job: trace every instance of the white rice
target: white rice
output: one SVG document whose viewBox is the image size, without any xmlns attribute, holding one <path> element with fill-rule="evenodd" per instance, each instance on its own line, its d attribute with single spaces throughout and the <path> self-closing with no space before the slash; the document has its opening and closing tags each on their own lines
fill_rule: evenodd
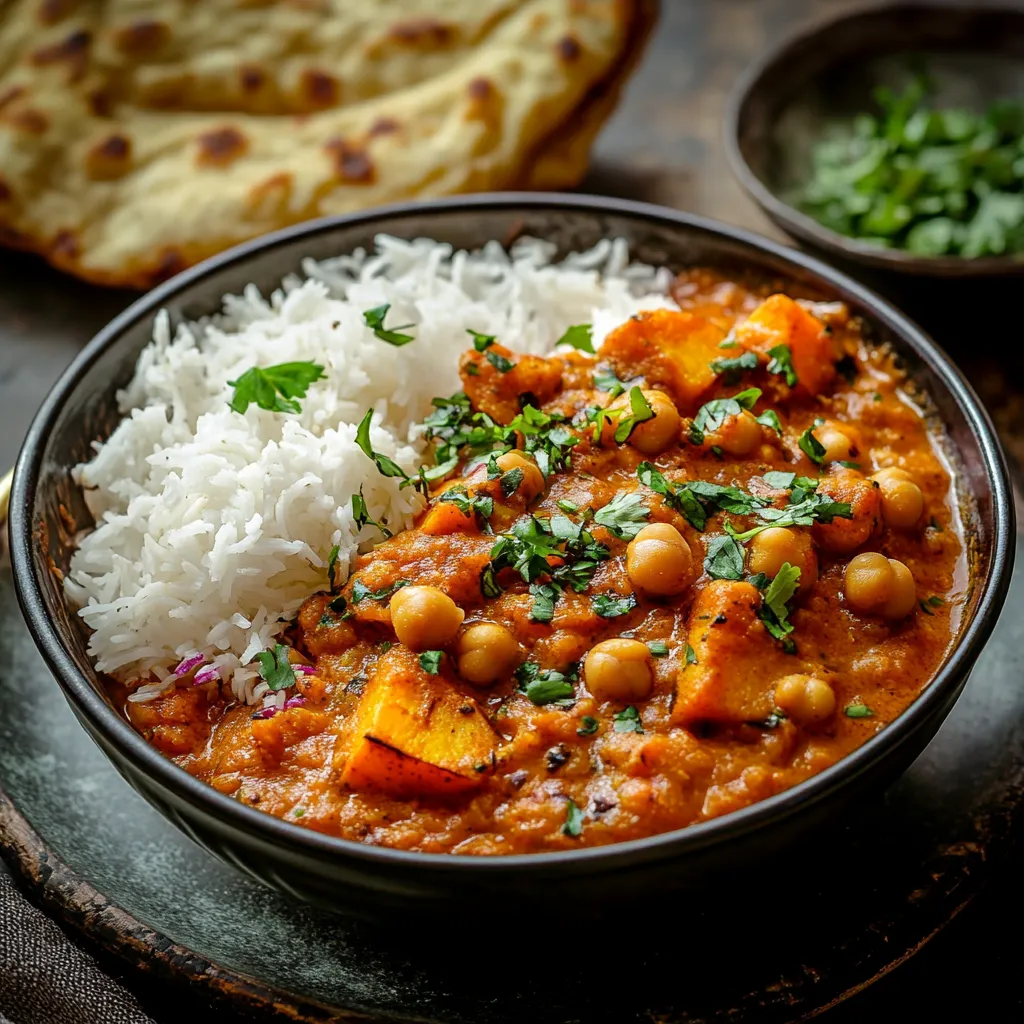
<svg viewBox="0 0 1024 1024">
<path fill-rule="evenodd" d="M 374 527 L 355 528 L 350 497 L 363 488 L 370 515 L 397 530 L 409 526 L 424 501 L 414 490 L 382 476 L 354 442 L 356 426 L 370 406 L 376 410 L 371 433 L 372 446 L 414 474 L 427 448 L 416 426 L 429 411 L 431 398 L 459 390 L 457 359 L 468 343 L 467 328 L 493 335 L 518 352 L 548 353 L 568 325 L 590 321 L 596 342 L 637 309 L 667 305 L 668 271 L 630 264 L 624 240 L 608 241 L 553 265 L 553 245 L 523 239 L 507 254 L 496 242 L 473 254 L 431 241 L 378 236 L 375 250 L 302 265 L 306 278 L 290 277 L 266 300 L 253 286 L 224 300 L 221 315 L 171 331 L 165 312 L 156 317 L 153 339 L 139 358 L 134 378 L 118 398 L 124 419 L 90 462 L 75 469 L 98 526 L 81 539 L 65 586 L 91 631 L 89 650 L 99 670 L 129 681 L 145 680 L 131 699 L 146 701 L 176 683 L 175 668 L 186 659 L 202 664 L 200 679 L 219 680 L 241 702 L 283 703 L 259 678 L 254 655 L 270 646 L 309 593 L 325 587 L 328 551 L 339 545 L 339 578 L 346 576 L 354 556 L 381 539 Z M 326 378 L 311 385 L 300 414 L 266 412 L 252 404 L 243 415 L 229 409 L 233 380 L 252 367 L 307 360 L 324 365 Z M 399 349 L 374 337 L 361 313 L 390 302 L 386 325 L 412 323 L 415 341 Z"/>
</svg>

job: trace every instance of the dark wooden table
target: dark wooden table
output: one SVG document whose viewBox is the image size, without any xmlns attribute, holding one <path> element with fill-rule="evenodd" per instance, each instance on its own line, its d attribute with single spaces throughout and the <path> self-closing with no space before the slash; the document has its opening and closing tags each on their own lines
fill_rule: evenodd
<svg viewBox="0 0 1024 1024">
<path fill-rule="evenodd" d="M 749 61 L 771 42 L 797 26 L 858 5 L 847 0 L 663 0 L 663 17 L 646 57 L 615 116 L 599 139 L 585 190 L 648 200 L 711 216 L 780 237 L 730 176 L 721 144 L 722 114 L 730 87 Z M 997 1022 L 1023 1019 L 1024 995 L 1015 981 L 1024 947 L 1013 926 L 1024 913 L 1024 877 L 1009 868 L 994 879 L 985 892 L 908 962 L 850 1001 L 824 1014 L 831 1024 L 900 1017 L 939 1021 L 963 1019 Z M 102 292 L 55 274 L 31 260 L 0 251 L 0 467 L 12 464 L 30 418 L 52 380 L 95 329 L 134 297 L 128 293 Z M 1007 448 L 1019 466 L 1024 455 L 1024 361 L 1013 316 L 1014 284 L 978 285 L 965 288 L 878 278 L 868 281 L 916 317 L 959 360 L 992 410 Z M 108 964 L 162 1022 L 180 1018 L 174 995 Z M 47 308 L 54 291 L 64 296 L 58 308 Z M 220 1024 L 231 1024 L 218 1012 Z M 196 1020 L 193 1004 L 186 1010 Z"/>
</svg>

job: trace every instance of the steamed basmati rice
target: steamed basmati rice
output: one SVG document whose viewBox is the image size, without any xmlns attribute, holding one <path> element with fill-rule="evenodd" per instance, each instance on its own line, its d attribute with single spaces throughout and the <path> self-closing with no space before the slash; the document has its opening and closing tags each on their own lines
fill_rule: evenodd
<svg viewBox="0 0 1024 1024">
<path fill-rule="evenodd" d="M 304 278 L 290 277 L 266 300 L 253 286 L 224 300 L 222 314 L 201 323 L 182 325 L 172 335 L 167 315 L 161 312 L 129 386 L 118 396 L 124 419 L 91 460 L 74 471 L 98 525 L 81 540 L 65 586 L 91 632 L 90 651 L 99 670 L 141 684 L 130 699 L 149 700 L 198 667 L 199 683 L 220 679 L 239 701 L 270 706 L 284 701 L 259 678 L 254 655 L 271 646 L 308 594 L 325 586 L 328 552 L 339 546 L 339 578 L 345 578 L 355 555 L 380 539 L 374 527 L 355 528 L 350 499 L 362 488 L 370 515 L 396 530 L 409 526 L 424 502 L 414 490 L 382 476 L 355 443 L 356 426 L 368 408 L 375 408 L 371 444 L 411 474 L 423 463 L 426 446 L 417 425 L 429 410 L 432 397 L 458 391 L 457 358 L 467 345 L 467 329 L 494 335 L 517 352 L 548 353 L 568 325 L 591 321 L 596 345 L 614 325 L 639 309 L 667 305 L 668 271 L 628 264 L 626 244 L 616 239 L 552 265 L 553 245 L 523 239 L 508 254 L 494 242 L 478 253 L 453 252 L 449 244 L 378 236 L 375 250 L 303 265 Z M 267 412 L 252 404 L 243 415 L 230 409 L 232 381 L 251 367 L 306 360 L 324 365 L 326 378 L 312 385 L 299 414 Z M 387 323 L 414 323 L 415 341 L 398 349 L 376 338 L 363 321 L 363 310 L 391 303 Z"/>
</svg>

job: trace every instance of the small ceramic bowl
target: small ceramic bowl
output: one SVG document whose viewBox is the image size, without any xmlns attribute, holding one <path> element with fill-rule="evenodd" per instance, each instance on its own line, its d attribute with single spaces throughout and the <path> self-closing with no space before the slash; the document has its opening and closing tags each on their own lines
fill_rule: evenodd
<svg viewBox="0 0 1024 1024">
<path fill-rule="evenodd" d="M 962 278 L 1024 274 L 1024 256 L 965 258 L 954 256 L 928 257 L 869 244 L 837 233 L 786 201 L 809 178 L 812 145 L 832 125 L 870 108 L 872 91 L 879 84 L 901 89 L 909 78 L 908 60 L 921 60 L 936 83 L 935 104 L 982 109 L 994 99 L 1024 97 L 1024 10 L 971 5 L 909 4 L 878 7 L 850 14 L 787 39 L 748 70 L 733 91 L 725 121 L 725 144 L 732 169 L 751 196 L 783 230 L 810 246 L 850 262 L 902 273 Z"/>
<path fill-rule="evenodd" d="M 303 224 L 232 249 L 183 273 L 142 298 L 99 333 L 61 376 L 33 422 L 16 467 L 9 526 L 17 594 L 34 638 L 78 718 L 125 778 L 178 827 L 225 861 L 288 894 L 351 912 L 379 915 L 425 911 L 443 916 L 478 915 L 492 928 L 494 908 L 575 908 L 606 908 L 621 901 L 661 900 L 671 888 L 707 889 L 723 874 L 750 879 L 762 870 L 767 853 L 787 846 L 900 774 L 924 748 L 952 707 L 994 625 L 1007 592 L 1013 560 L 1013 510 L 1007 470 L 988 415 L 959 371 L 923 333 L 885 301 L 812 258 L 745 232 L 655 206 L 583 196 L 502 194 L 413 203 Z M 78 533 L 92 523 L 70 469 L 89 456 L 91 441 L 107 437 L 118 422 L 116 390 L 125 385 L 162 309 L 173 323 L 213 313 L 226 293 L 238 294 L 250 281 L 267 294 L 306 257 L 322 259 L 369 245 L 380 231 L 406 238 L 425 236 L 470 249 L 527 234 L 552 241 L 562 254 L 592 246 L 603 238 L 624 237 L 635 259 L 676 270 L 695 265 L 750 272 L 797 293 L 846 302 L 871 338 L 892 344 L 945 430 L 971 549 L 971 583 L 958 637 L 934 679 L 908 710 L 844 760 L 796 787 L 734 813 L 678 831 L 609 846 L 527 855 L 480 857 L 417 853 L 367 845 L 321 834 L 242 804 L 193 777 L 147 744 L 111 703 L 86 651 L 87 637 L 61 586 Z"/>
</svg>

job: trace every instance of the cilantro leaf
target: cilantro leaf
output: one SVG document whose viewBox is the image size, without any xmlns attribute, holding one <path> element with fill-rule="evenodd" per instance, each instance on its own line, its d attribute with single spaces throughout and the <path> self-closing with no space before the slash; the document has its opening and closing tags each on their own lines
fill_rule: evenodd
<svg viewBox="0 0 1024 1024">
<path fill-rule="evenodd" d="M 511 360 L 492 350 L 488 349 L 485 354 L 485 359 L 501 373 L 507 373 L 511 371 L 515 365 Z"/>
<path fill-rule="evenodd" d="M 707 546 L 707 552 L 704 562 L 704 569 L 712 579 L 740 580 L 743 576 L 744 552 L 739 543 L 729 534 L 722 534 L 709 538 Z"/>
<path fill-rule="evenodd" d="M 393 537 L 392 533 L 385 524 L 370 517 L 364 497 L 362 486 L 359 493 L 352 496 L 352 513 L 357 528 L 361 528 L 367 525 L 372 525 L 381 531 L 386 538 Z"/>
<path fill-rule="evenodd" d="M 782 434 L 782 426 L 780 420 L 776 411 L 769 409 L 760 414 L 756 419 L 759 424 L 775 431 L 780 435 Z"/>
<path fill-rule="evenodd" d="M 769 487 L 782 490 L 788 490 L 792 488 L 796 479 L 796 474 L 792 472 L 771 471 L 763 474 L 762 479 Z"/>
<path fill-rule="evenodd" d="M 358 580 L 353 583 L 352 590 L 352 601 L 355 605 L 365 599 L 380 601 L 390 597 L 397 590 L 410 584 L 410 580 L 400 579 L 393 583 L 380 588 L 374 591 Z"/>
<path fill-rule="evenodd" d="M 592 735 L 597 732 L 600 723 L 597 719 L 591 716 L 582 716 L 580 723 L 576 730 L 577 735 L 582 736 L 587 736 Z"/>
<path fill-rule="evenodd" d="M 718 375 L 722 375 L 726 384 L 733 384 L 737 382 L 745 371 L 757 370 L 759 363 L 756 353 L 749 351 L 745 351 L 740 356 L 723 358 L 712 361 L 709 365 L 712 372 Z"/>
<path fill-rule="evenodd" d="M 591 604 L 595 613 L 603 618 L 615 618 L 627 614 L 636 607 L 636 599 L 633 593 L 622 596 L 610 591 L 610 593 L 594 594 L 591 598 Z"/>
<path fill-rule="evenodd" d="M 610 502 L 597 511 L 594 517 L 595 522 L 605 527 L 618 538 L 630 541 L 642 529 L 650 515 L 650 510 L 643 502 L 642 495 L 635 491 L 618 491 Z"/>
<path fill-rule="evenodd" d="M 687 642 L 685 649 L 685 656 L 684 663 L 688 665 L 691 664 L 697 664 L 697 658 L 693 647 Z"/>
<path fill-rule="evenodd" d="M 807 456 L 811 461 L 818 465 L 822 465 L 825 460 L 826 449 L 824 446 L 813 433 L 814 425 L 806 429 L 799 439 L 798 444 L 800 448 Z"/>
<path fill-rule="evenodd" d="M 452 503 L 466 516 L 474 515 L 480 524 L 486 526 L 488 521 L 494 510 L 494 500 L 490 495 L 470 494 L 464 485 L 456 485 L 449 488 L 435 499 L 438 503 Z"/>
<path fill-rule="evenodd" d="M 785 562 L 763 595 L 762 605 L 758 613 L 769 632 L 777 639 L 782 639 L 794 630 L 788 619 L 789 611 L 787 604 L 793 597 L 797 591 L 802 570 Z"/>
<path fill-rule="evenodd" d="M 429 650 L 421 653 L 418 660 L 420 665 L 428 674 L 435 675 L 439 674 L 440 663 L 444 656 L 443 652 L 439 650 Z"/>
<path fill-rule="evenodd" d="M 390 308 L 390 304 L 384 304 L 363 312 L 364 322 L 373 332 L 376 337 L 396 347 L 401 347 L 414 340 L 413 336 L 399 332 L 414 325 L 410 324 L 405 324 L 393 329 L 385 330 L 383 324 L 386 316 Z"/>
<path fill-rule="evenodd" d="M 626 733 L 633 732 L 642 734 L 644 731 L 638 710 L 635 706 L 629 705 L 621 711 L 616 713 L 613 717 L 613 731 L 621 733 Z"/>
<path fill-rule="evenodd" d="M 406 472 L 388 457 L 374 451 L 371 444 L 369 432 L 373 413 L 373 409 L 368 409 L 358 427 L 355 440 L 358 446 L 375 464 L 382 476 L 400 478 L 406 481 L 411 479 Z"/>
<path fill-rule="evenodd" d="M 268 685 L 271 691 L 277 691 L 295 685 L 296 679 L 289 658 L 289 649 L 280 644 L 276 644 L 273 651 L 262 651 L 255 656 L 259 666 L 258 670 L 261 677 Z"/>
<path fill-rule="evenodd" d="M 792 388 L 798 384 L 798 377 L 792 364 L 792 351 L 789 345 L 781 344 L 768 350 L 770 360 L 767 368 L 769 373 L 777 375 L 783 375 L 788 386 Z"/>
<path fill-rule="evenodd" d="M 558 340 L 557 344 L 567 344 L 574 348 L 591 354 L 595 353 L 592 338 L 592 324 L 584 323 L 570 326 Z"/>
<path fill-rule="evenodd" d="M 307 361 L 298 361 L 279 364 L 265 368 L 253 367 L 234 380 L 227 383 L 236 389 L 229 405 L 237 413 L 244 413 L 252 402 L 265 411 L 301 413 L 301 406 L 297 400 L 305 397 L 310 385 L 326 376 L 322 365 Z"/>
<path fill-rule="evenodd" d="M 486 335 L 475 331 L 471 329 L 467 329 L 467 333 L 472 336 L 475 350 L 482 353 L 488 348 L 496 342 L 496 337 L 491 335 Z"/>
<path fill-rule="evenodd" d="M 575 502 L 563 499 L 557 501 L 556 504 L 560 510 L 568 514 L 574 514 L 579 512 L 579 507 Z"/>
<path fill-rule="evenodd" d="M 520 467 L 515 467 L 502 474 L 499 482 L 502 495 L 506 498 L 511 497 L 517 490 L 524 478 L 524 470 Z"/>
<path fill-rule="evenodd" d="M 336 572 L 340 551 L 339 545 L 334 545 L 329 553 L 328 566 L 328 579 L 330 591 L 333 594 L 337 589 L 337 583 Z"/>
<path fill-rule="evenodd" d="M 559 596 L 559 591 L 557 587 L 549 583 L 545 584 L 535 584 L 530 585 L 530 593 L 534 598 L 529 615 L 531 620 L 542 623 L 548 623 L 553 619 L 555 604 Z"/>
<path fill-rule="evenodd" d="M 652 656 L 657 657 L 663 657 L 667 656 L 669 652 L 668 645 L 663 641 L 648 641 L 646 644 Z"/>
<path fill-rule="evenodd" d="M 705 508 L 685 484 L 677 485 L 671 482 L 649 462 L 644 461 L 639 464 L 637 470 L 638 479 L 646 486 L 656 493 L 662 496 L 666 504 L 682 514 L 693 527 L 702 532 L 706 525 L 707 515 Z"/>
<path fill-rule="evenodd" d="M 763 392 L 757 388 L 749 388 L 730 398 L 714 400 L 704 404 L 698 411 L 691 426 L 689 434 L 691 442 L 696 445 L 703 445 L 705 433 L 713 433 L 720 428 L 728 417 L 740 415 L 743 411 L 752 409 Z"/>
<path fill-rule="evenodd" d="M 614 440 L 620 444 L 626 442 L 638 424 L 654 418 L 655 414 L 653 410 L 639 387 L 635 386 L 629 390 L 629 398 L 631 415 L 619 419 L 614 435 Z"/>
<path fill-rule="evenodd" d="M 514 674 L 519 684 L 518 688 L 533 704 L 540 705 L 555 703 L 562 707 L 570 706 L 575 700 L 575 691 L 569 674 L 550 669 L 542 669 L 537 663 L 528 661 L 521 664 Z"/>
<path fill-rule="evenodd" d="M 862 703 L 853 703 L 846 706 L 844 710 L 847 717 L 854 718 L 864 718 L 871 717 L 875 714 L 870 707 Z"/>
<path fill-rule="evenodd" d="M 626 383 L 618 378 L 614 371 L 606 367 L 595 370 L 593 377 L 594 387 L 599 390 L 609 392 L 612 398 L 616 397 L 624 392 L 626 388 Z"/>
<path fill-rule="evenodd" d="M 564 835 L 575 838 L 581 835 L 583 824 L 583 817 L 582 812 L 571 798 L 567 800 L 566 819 L 561 830 Z"/>
</svg>

